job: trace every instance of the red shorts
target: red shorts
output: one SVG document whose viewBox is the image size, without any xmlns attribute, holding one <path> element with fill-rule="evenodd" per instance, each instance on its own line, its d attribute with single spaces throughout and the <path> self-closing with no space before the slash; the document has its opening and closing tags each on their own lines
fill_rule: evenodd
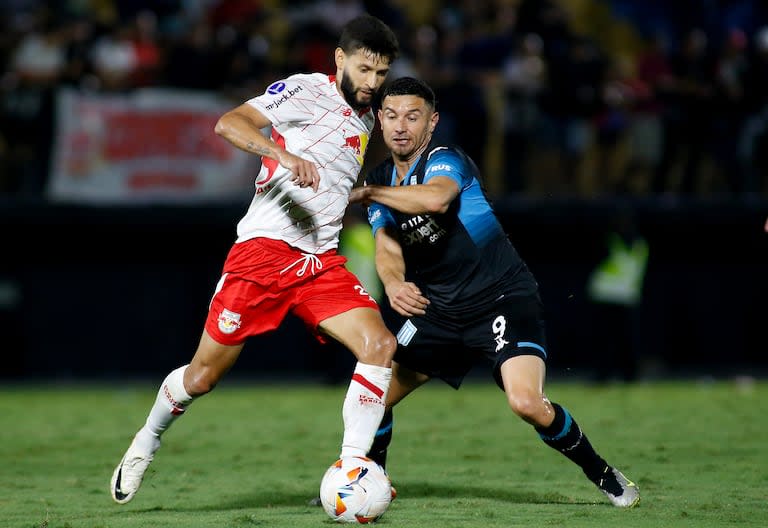
<svg viewBox="0 0 768 528">
<path fill-rule="evenodd" d="M 255 238 L 233 245 L 225 262 L 223 272 L 210 303 L 205 329 L 214 340 L 225 345 L 242 344 L 248 337 L 276 330 L 289 312 L 299 317 L 315 334 L 320 341 L 325 341 L 316 331 L 322 320 L 359 307 L 379 309 L 377 303 L 365 290 L 356 277 L 345 268 L 346 259 L 334 250 L 317 255 L 308 255 L 281 241 L 264 238 Z"/>
</svg>

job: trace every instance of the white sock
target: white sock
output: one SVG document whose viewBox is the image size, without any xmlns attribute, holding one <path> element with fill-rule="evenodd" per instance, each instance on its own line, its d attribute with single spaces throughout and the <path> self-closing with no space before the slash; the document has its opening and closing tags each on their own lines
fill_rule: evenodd
<svg viewBox="0 0 768 528">
<path fill-rule="evenodd" d="M 160 444 L 159 438 L 175 419 L 182 415 L 193 399 L 185 390 L 183 382 L 184 373 L 189 365 L 184 365 L 171 372 L 165 379 L 161 385 L 154 403 L 150 411 L 145 424 L 136 436 L 135 442 L 149 452 L 155 453 Z"/>
<path fill-rule="evenodd" d="M 343 406 L 344 435 L 342 443 L 341 457 L 352 456 L 366 456 L 373 442 L 374 437 L 384 413 L 386 397 L 389 387 L 392 374 L 391 368 L 381 367 L 358 362 L 345 398 Z"/>
</svg>

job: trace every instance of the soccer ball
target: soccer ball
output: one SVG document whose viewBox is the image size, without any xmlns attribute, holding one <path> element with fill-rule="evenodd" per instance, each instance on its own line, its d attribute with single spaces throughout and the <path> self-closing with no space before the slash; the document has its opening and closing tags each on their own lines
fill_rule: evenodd
<svg viewBox="0 0 768 528">
<path fill-rule="evenodd" d="M 328 469 L 322 479 L 320 489 L 320 496 L 323 507 L 327 514 L 334 520 L 341 523 L 355 523 L 364 524 L 376 521 L 385 513 L 392 499 L 392 488 L 390 480 L 383 468 L 367 457 L 345 457 L 333 463 Z"/>
</svg>

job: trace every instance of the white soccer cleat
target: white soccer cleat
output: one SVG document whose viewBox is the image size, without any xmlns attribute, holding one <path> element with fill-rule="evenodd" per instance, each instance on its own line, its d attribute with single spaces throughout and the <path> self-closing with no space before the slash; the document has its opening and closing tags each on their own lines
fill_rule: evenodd
<svg viewBox="0 0 768 528">
<path fill-rule="evenodd" d="M 631 508 L 635 506 L 639 503 L 640 499 L 639 489 L 636 484 L 628 479 L 619 471 L 608 465 L 599 479 L 594 482 L 597 486 L 608 498 L 614 506 L 624 508 Z"/>
<path fill-rule="evenodd" d="M 136 439 L 135 437 L 130 446 L 114 471 L 111 480 L 111 484 L 110 488 L 112 497 L 114 501 L 120 504 L 124 504 L 132 500 L 137 492 L 141 484 L 146 471 L 154 457 L 154 452 L 159 448 L 160 442 L 158 438 L 154 449 L 150 452 L 143 452 L 138 448 Z"/>
</svg>

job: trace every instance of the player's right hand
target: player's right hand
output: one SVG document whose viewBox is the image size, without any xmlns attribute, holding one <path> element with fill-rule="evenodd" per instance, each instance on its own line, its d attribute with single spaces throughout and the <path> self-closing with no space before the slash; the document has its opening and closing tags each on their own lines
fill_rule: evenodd
<svg viewBox="0 0 768 528">
<path fill-rule="evenodd" d="M 363 206 L 367 207 L 372 203 L 368 197 L 370 189 L 368 186 L 360 186 L 352 189 L 349 198 L 349 204 L 357 203 L 361 203 Z"/>
<path fill-rule="evenodd" d="M 418 315 L 424 315 L 426 307 L 430 304 L 430 300 L 423 296 L 420 290 L 414 283 L 404 281 L 388 285 L 385 288 L 391 306 L 398 314 L 408 317 Z"/>
</svg>

